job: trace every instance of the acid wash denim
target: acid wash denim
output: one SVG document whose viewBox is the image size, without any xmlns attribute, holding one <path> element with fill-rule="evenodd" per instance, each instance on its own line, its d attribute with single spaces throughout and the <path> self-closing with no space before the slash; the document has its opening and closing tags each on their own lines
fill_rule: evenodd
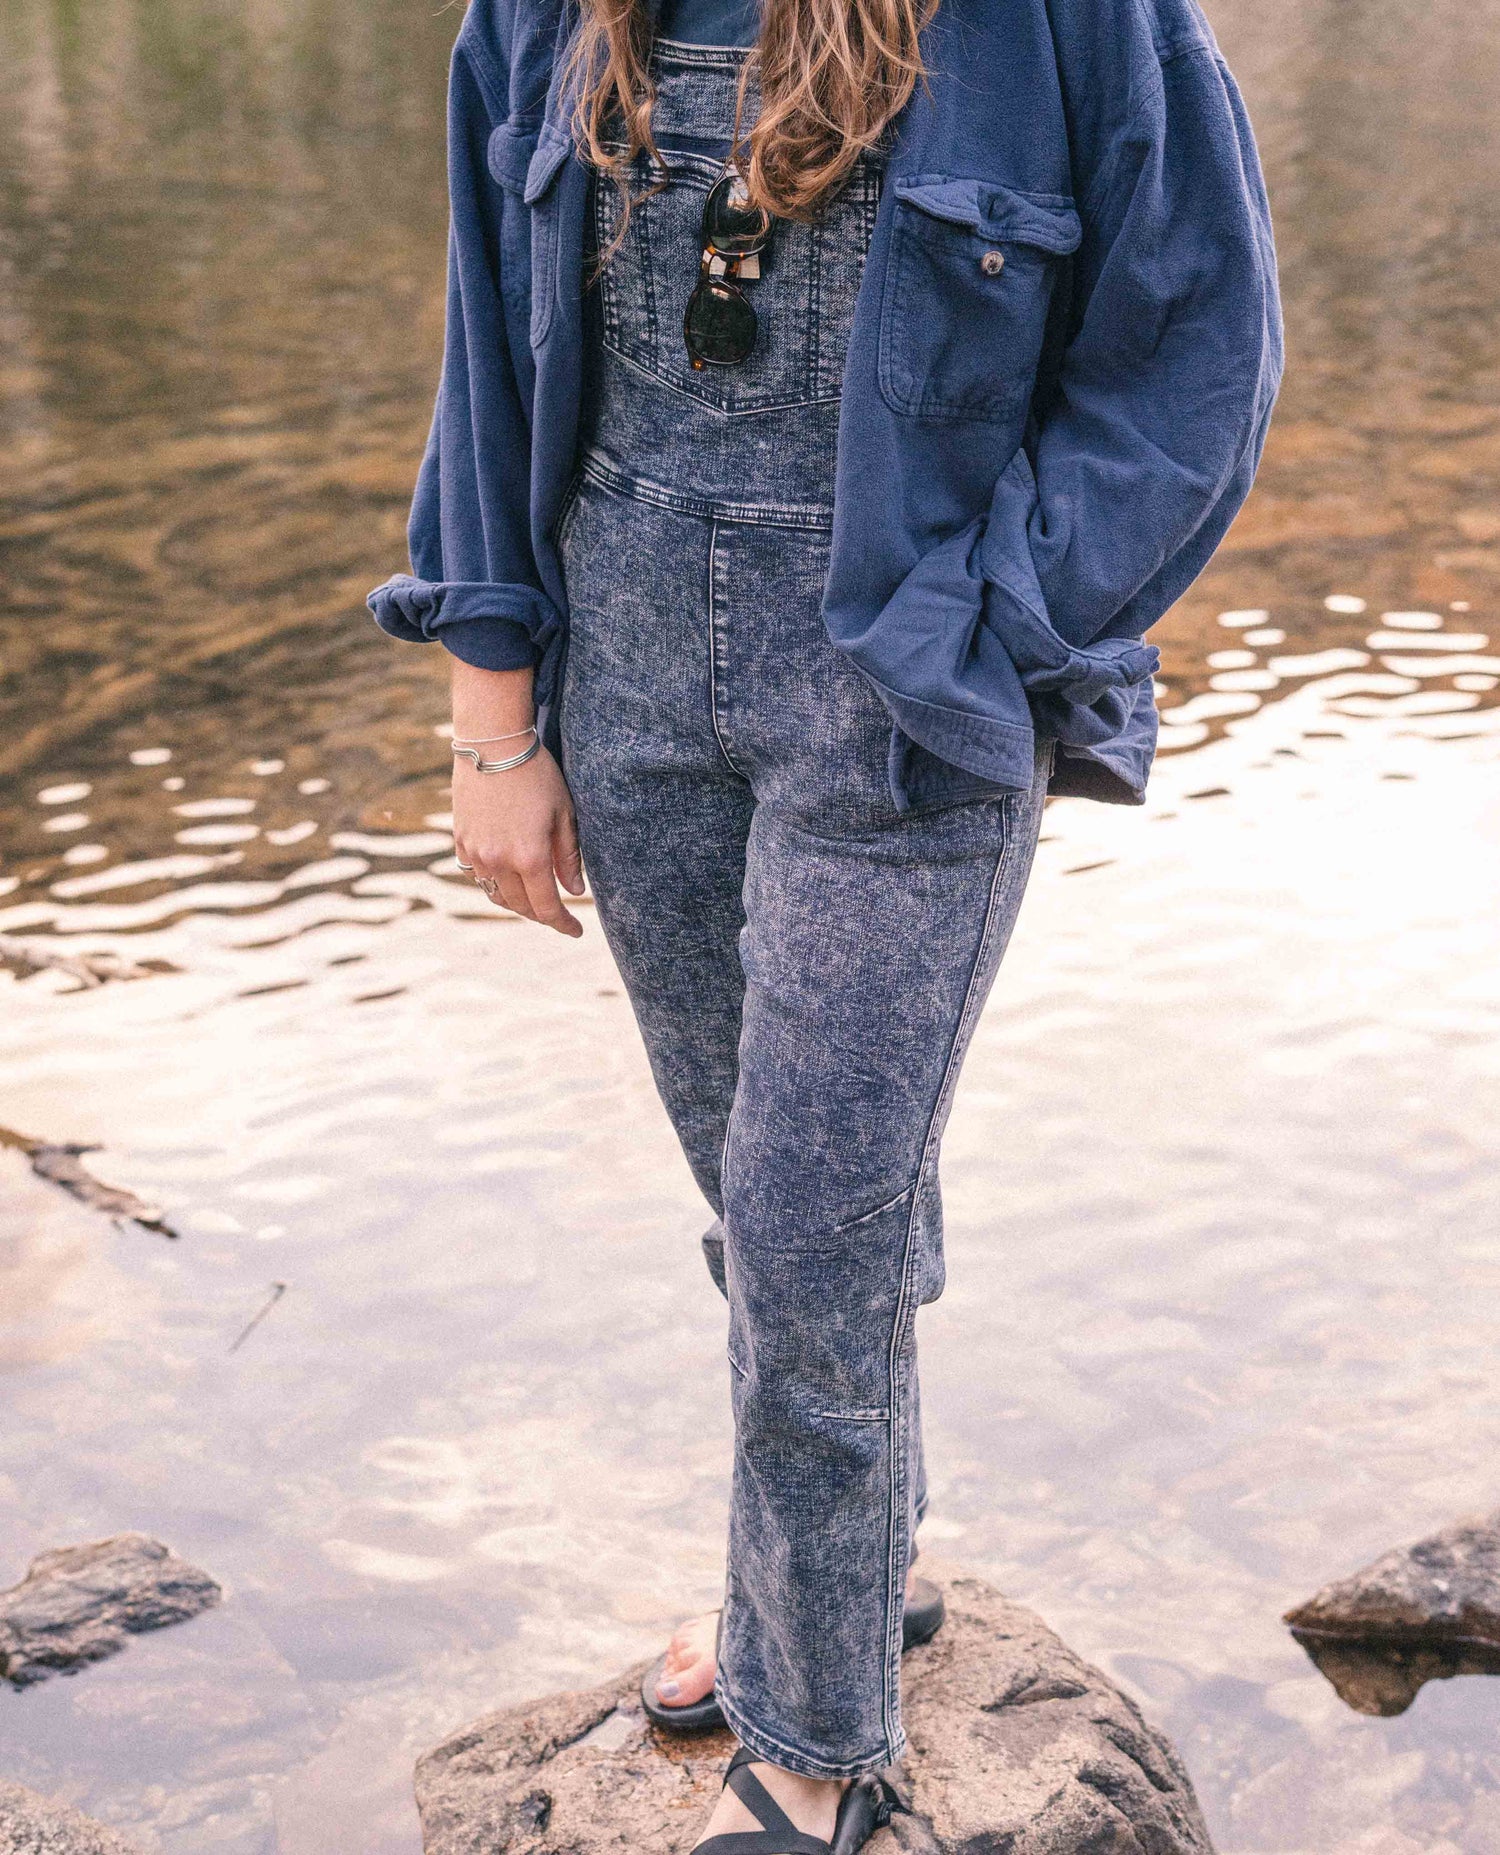
<svg viewBox="0 0 1500 1855">
<path fill-rule="evenodd" d="M 943 1286 L 937 1151 L 964 1052 L 1012 927 L 1034 856 L 1052 750 L 1039 736 L 1026 788 L 950 804 L 895 805 L 888 781 L 890 715 L 866 677 L 830 640 L 820 610 L 831 561 L 839 382 L 866 250 L 879 211 L 880 172 L 867 160 L 813 225 L 779 224 L 750 294 L 761 322 L 755 351 L 743 366 L 693 373 L 682 343 L 681 304 L 697 273 L 702 202 L 721 169 L 741 53 L 661 45 L 654 62 L 656 133 L 667 162 L 589 298 L 585 412 L 578 472 L 557 536 L 572 618 L 560 703 L 561 751 L 599 914 L 643 1032 L 657 1084 L 716 1222 L 704 1247 L 730 1308 L 729 1359 L 736 1436 L 717 1696 L 733 1731 L 760 1757 L 811 1776 L 838 1777 L 888 1763 L 902 1751 L 899 1675 L 904 1588 L 923 1497 L 913 1319 Z M 615 189 L 599 183 L 591 196 L 590 243 L 606 248 L 618 227 Z"/>
<path fill-rule="evenodd" d="M 1239 93 L 1195 0 L 942 0 L 920 41 L 928 75 L 899 117 L 844 366 L 825 623 L 836 646 L 861 668 L 887 710 L 888 776 L 896 803 L 1027 786 L 1035 726 L 1060 743 L 1051 789 L 1122 802 L 1141 800 L 1157 738 L 1148 629 L 1203 569 L 1251 486 L 1282 368 L 1282 339 L 1271 228 L 1257 155 Z M 588 174 L 576 155 L 563 57 L 577 24 L 577 0 L 472 0 L 457 38 L 450 95 L 450 288 L 443 378 L 410 523 L 412 568 L 371 595 L 377 621 L 395 637 L 434 640 L 479 667 L 536 666 L 539 699 L 550 705 L 564 649 L 569 603 L 553 536 L 574 463 L 583 376 L 583 255 Z"/>
</svg>

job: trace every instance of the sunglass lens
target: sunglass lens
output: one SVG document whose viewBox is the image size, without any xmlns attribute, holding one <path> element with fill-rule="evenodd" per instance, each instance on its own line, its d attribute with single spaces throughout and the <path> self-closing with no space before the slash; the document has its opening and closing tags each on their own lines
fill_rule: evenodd
<svg viewBox="0 0 1500 1855">
<path fill-rule="evenodd" d="M 689 299 L 684 321 L 684 335 L 689 354 L 696 361 L 713 365 L 734 365 L 747 359 L 754 346 L 757 329 L 757 317 L 754 309 L 738 288 L 718 278 L 702 278 Z"/>
<path fill-rule="evenodd" d="M 743 256 L 763 248 L 769 235 L 770 217 L 764 209 L 753 206 L 736 197 L 739 185 L 738 176 L 727 172 L 714 186 L 707 197 L 703 218 L 703 240 L 725 256 Z"/>
</svg>

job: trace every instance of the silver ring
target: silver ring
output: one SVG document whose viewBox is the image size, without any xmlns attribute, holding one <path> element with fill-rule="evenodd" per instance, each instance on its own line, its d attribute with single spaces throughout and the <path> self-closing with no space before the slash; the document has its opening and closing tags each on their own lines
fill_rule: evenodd
<svg viewBox="0 0 1500 1855">
<path fill-rule="evenodd" d="M 459 870 L 465 873 L 473 873 L 474 866 L 465 864 L 455 857 L 455 861 Z"/>
<path fill-rule="evenodd" d="M 497 880 L 492 878 L 476 878 L 476 884 L 491 900 L 498 885 Z"/>
</svg>

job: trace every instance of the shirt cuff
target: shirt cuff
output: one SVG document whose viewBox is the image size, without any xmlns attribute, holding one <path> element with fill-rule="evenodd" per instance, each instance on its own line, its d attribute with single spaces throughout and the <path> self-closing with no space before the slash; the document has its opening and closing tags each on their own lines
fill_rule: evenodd
<svg viewBox="0 0 1500 1855">
<path fill-rule="evenodd" d="M 367 603 L 380 629 L 401 641 L 438 642 L 460 660 L 482 669 L 508 670 L 533 666 L 560 623 L 555 607 L 539 588 L 517 583 L 432 582 L 399 573 L 369 594 Z"/>
</svg>

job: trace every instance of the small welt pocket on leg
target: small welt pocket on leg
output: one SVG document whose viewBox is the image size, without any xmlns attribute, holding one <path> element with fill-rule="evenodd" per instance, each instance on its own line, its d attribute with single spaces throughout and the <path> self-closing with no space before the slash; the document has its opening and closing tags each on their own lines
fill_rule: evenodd
<svg viewBox="0 0 1500 1855">
<path fill-rule="evenodd" d="M 834 1227 L 833 1234 L 838 1237 L 857 1230 L 862 1226 L 873 1223 L 910 1201 L 915 1187 L 909 1185 L 898 1194 L 887 1199 L 870 1210 L 858 1214 Z"/>
<path fill-rule="evenodd" d="M 731 1314 L 729 1353 L 739 1392 L 763 1419 L 796 1427 L 806 1419 L 870 1424 L 889 1421 L 892 1334 L 902 1305 L 912 1221 L 912 1188 L 837 1227 L 759 1244 L 729 1216 L 726 1221 L 728 1273 Z"/>
</svg>

